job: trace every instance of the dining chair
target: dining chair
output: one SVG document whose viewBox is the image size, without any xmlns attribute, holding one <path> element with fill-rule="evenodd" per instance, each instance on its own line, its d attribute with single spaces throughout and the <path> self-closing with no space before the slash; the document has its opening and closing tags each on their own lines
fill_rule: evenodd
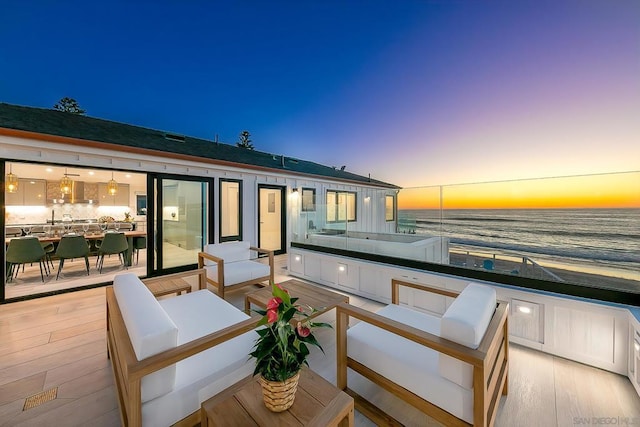
<svg viewBox="0 0 640 427">
<path fill-rule="evenodd" d="M 41 242 L 41 245 L 45 253 L 45 266 L 49 273 L 54 266 L 52 258 L 52 254 L 54 254 L 56 249 L 55 244 L 52 242 Z"/>
<path fill-rule="evenodd" d="M 133 249 L 136 255 L 136 266 L 138 263 L 140 250 L 146 249 L 147 244 L 147 240 L 145 236 L 139 236 L 133 238 Z"/>
<path fill-rule="evenodd" d="M 126 251 L 129 249 L 127 240 L 124 233 L 120 233 L 106 232 L 98 251 L 98 268 L 100 273 L 102 273 L 103 264 L 105 255 L 118 254 L 121 263 L 127 268 L 125 256 Z"/>
<path fill-rule="evenodd" d="M 45 252 L 40 243 L 38 237 L 23 237 L 21 238 L 15 238 L 10 240 L 5 257 L 7 265 L 7 282 L 12 281 L 17 276 L 20 266 L 29 263 L 38 262 L 40 267 L 41 278 L 44 283 L 43 263 L 45 256 Z M 45 271 L 48 273 L 45 266 Z"/>
<path fill-rule="evenodd" d="M 56 250 L 56 254 L 60 260 L 58 271 L 56 277 L 57 281 L 64 265 L 65 259 L 84 258 L 86 267 L 87 275 L 90 275 L 88 258 L 89 250 L 89 246 L 87 241 L 82 235 L 68 235 L 62 237 Z"/>
</svg>

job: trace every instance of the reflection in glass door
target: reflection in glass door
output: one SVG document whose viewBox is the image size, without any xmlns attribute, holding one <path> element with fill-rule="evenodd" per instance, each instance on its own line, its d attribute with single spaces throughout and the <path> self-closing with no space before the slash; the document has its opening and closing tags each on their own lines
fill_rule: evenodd
<svg viewBox="0 0 640 427">
<path fill-rule="evenodd" d="M 156 244 L 156 253 L 154 258 L 153 275 L 162 274 L 191 268 L 197 264 L 197 255 L 207 240 L 208 226 L 207 222 L 208 214 L 208 192 L 212 187 L 210 180 L 189 180 L 158 177 L 154 179 L 155 195 L 155 207 L 153 232 Z"/>
</svg>

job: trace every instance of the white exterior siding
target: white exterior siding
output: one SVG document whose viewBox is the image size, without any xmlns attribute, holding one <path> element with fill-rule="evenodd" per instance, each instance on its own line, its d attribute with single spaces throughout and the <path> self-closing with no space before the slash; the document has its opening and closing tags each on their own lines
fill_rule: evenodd
<svg viewBox="0 0 640 427">
<path fill-rule="evenodd" d="M 384 194 L 395 194 L 394 190 L 381 189 L 374 186 L 347 184 L 327 178 L 315 178 L 275 171 L 261 171 L 249 168 L 213 164 L 207 163 L 210 159 L 203 162 L 96 148 L 83 146 L 80 150 L 76 145 L 56 143 L 38 140 L 0 135 L 0 155 L 9 160 L 15 160 L 66 165 L 70 167 L 94 167 L 123 170 L 140 173 L 160 173 L 213 178 L 216 197 L 210 204 L 214 214 L 214 230 L 216 242 L 219 238 L 219 213 L 218 186 L 220 178 L 242 180 L 243 207 L 242 230 L 243 238 L 256 244 L 258 240 L 257 215 L 258 185 L 263 184 L 282 186 L 286 188 L 287 224 L 287 249 L 295 235 L 304 225 L 300 219 L 300 204 L 291 196 L 293 188 L 315 188 L 317 210 L 314 215 L 320 225 L 325 223 L 324 199 L 327 190 L 351 191 L 357 193 L 358 216 L 357 221 L 349 223 L 349 230 L 364 231 L 395 232 L 395 222 L 384 222 Z M 363 207 L 366 196 L 371 197 L 370 202 L 376 208 L 370 210 Z M 380 202 L 375 202 L 375 196 L 382 197 Z"/>
</svg>

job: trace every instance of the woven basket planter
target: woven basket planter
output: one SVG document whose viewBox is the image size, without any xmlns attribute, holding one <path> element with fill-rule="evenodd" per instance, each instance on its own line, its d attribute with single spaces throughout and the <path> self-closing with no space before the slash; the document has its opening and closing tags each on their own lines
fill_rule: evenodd
<svg viewBox="0 0 640 427">
<path fill-rule="evenodd" d="M 296 374 L 283 382 L 266 380 L 261 375 L 259 379 L 262 387 L 263 399 L 266 407 L 273 412 L 283 412 L 290 408 L 294 402 L 300 373 L 298 371 Z"/>
</svg>

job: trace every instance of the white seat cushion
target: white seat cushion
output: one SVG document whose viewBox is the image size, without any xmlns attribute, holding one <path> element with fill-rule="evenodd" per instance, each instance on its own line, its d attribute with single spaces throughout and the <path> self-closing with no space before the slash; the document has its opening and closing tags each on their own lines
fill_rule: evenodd
<svg viewBox="0 0 640 427">
<path fill-rule="evenodd" d="M 114 277 L 113 286 L 114 292 L 137 359 L 141 360 L 177 346 L 178 338 L 178 328 L 167 314 L 153 295 L 134 273 L 118 274 Z M 145 402 L 167 393 L 173 389 L 176 370 L 175 366 L 170 366 L 159 371 L 146 376 L 142 379 L 141 400 Z"/>
<path fill-rule="evenodd" d="M 224 267 L 224 280 L 225 286 L 228 286 L 262 277 L 269 276 L 270 272 L 270 267 L 257 261 L 246 260 L 244 261 L 238 261 L 230 263 L 225 262 Z M 217 282 L 218 269 L 217 265 L 204 266 L 207 273 L 207 277 Z"/>
<path fill-rule="evenodd" d="M 250 246 L 250 242 L 246 241 L 236 241 L 232 242 L 226 242 L 215 244 L 208 244 L 204 246 L 203 251 L 219 258 L 223 259 L 225 263 L 240 261 L 245 260 L 249 260 L 251 255 Z M 205 265 L 214 265 L 215 262 L 205 259 Z"/>
<path fill-rule="evenodd" d="M 491 287 L 474 283 L 470 283 L 451 304 L 444 314 L 441 320 L 441 331 L 440 336 L 470 348 L 477 349 L 483 337 L 490 322 L 496 307 L 496 291 Z M 439 363 L 439 371 L 441 375 L 461 386 L 470 390 L 473 386 L 473 366 L 441 353 Z"/>
<path fill-rule="evenodd" d="M 223 390 L 253 372 L 254 364 L 249 355 L 258 336 L 253 330 L 242 335 L 177 363 L 175 385 L 172 391 L 144 404 L 142 409 L 144 426 L 169 426 L 199 409 L 202 402 Z M 160 303 L 179 328 L 178 345 L 188 342 L 247 319 L 250 317 L 206 289 L 175 297 L 161 300 Z"/>
<path fill-rule="evenodd" d="M 473 423 L 473 395 L 470 391 L 442 377 L 438 371 L 438 352 L 364 322 L 360 322 L 347 331 L 348 341 L 347 352 L 350 357 L 430 402 L 469 423 Z M 396 305 L 389 305 L 376 312 L 381 315 L 422 330 L 437 335 L 440 329 L 440 318 Z"/>
</svg>

